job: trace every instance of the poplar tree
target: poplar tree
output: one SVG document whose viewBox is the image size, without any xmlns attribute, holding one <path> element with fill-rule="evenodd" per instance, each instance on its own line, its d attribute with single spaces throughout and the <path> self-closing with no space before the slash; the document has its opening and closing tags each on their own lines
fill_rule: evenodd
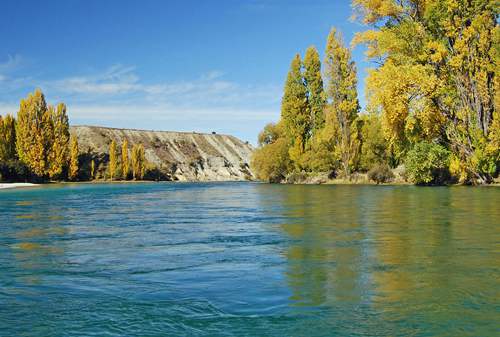
<svg viewBox="0 0 500 337">
<path fill-rule="evenodd" d="M 329 110 L 327 120 L 333 132 L 332 136 L 335 144 L 335 151 L 340 160 L 345 178 L 350 178 L 350 167 L 356 153 L 356 143 L 354 135 L 354 121 L 357 117 L 359 109 L 359 105 L 357 95 L 357 83 L 355 62 L 351 60 L 351 52 L 349 48 L 345 47 L 342 38 L 335 28 L 332 28 L 327 41 L 324 65 L 325 65 L 326 95 L 328 100 Z"/>
<path fill-rule="evenodd" d="M 26 164 L 35 175 L 42 177 L 46 174 L 48 165 L 48 152 L 50 148 L 50 136 L 52 131 L 51 120 L 43 93 L 38 88 L 34 93 L 29 95 L 26 99 L 21 100 L 20 104 L 20 108 L 17 115 L 18 119 L 16 131 L 16 147 L 19 159 Z"/>
<path fill-rule="evenodd" d="M 95 162 L 93 158 L 91 161 L 91 168 L 90 166 L 91 171 L 90 172 L 90 176 L 91 180 L 93 180 L 95 176 Z"/>
<path fill-rule="evenodd" d="M 109 165 L 110 177 L 112 181 L 114 179 L 117 167 L 117 153 L 116 142 L 113 140 L 111 141 L 109 152 Z"/>
<path fill-rule="evenodd" d="M 79 155 L 78 142 L 76 136 L 72 136 L 70 142 L 70 155 L 69 172 L 69 176 L 68 176 L 70 180 L 74 180 L 78 177 L 79 165 Z"/>
<path fill-rule="evenodd" d="M 324 127 L 325 120 L 324 110 L 325 102 L 324 91 L 321 70 L 321 63 L 319 54 L 317 50 L 313 45 L 307 49 L 304 59 L 304 78 L 307 91 L 308 105 L 310 116 L 310 125 L 312 136 Z"/>
<path fill-rule="evenodd" d="M 128 179 L 128 175 L 130 170 L 130 165 L 128 155 L 128 141 L 125 139 L 122 144 L 122 149 L 121 153 L 122 157 L 122 169 L 123 179 L 126 180 Z"/>
<path fill-rule="evenodd" d="M 293 59 L 291 63 L 290 70 L 287 77 L 284 90 L 284 95 L 282 99 L 281 110 L 281 117 L 285 128 L 285 132 L 290 144 L 290 158 L 294 161 L 297 168 L 301 168 L 299 163 L 301 155 L 304 153 L 307 139 L 310 131 L 310 117 L 308 110 L 307 93 L 302 74 L 302 63 L 299 53 Z"/>
<path fill-rule="evenodd" d="M 16 138 L 16 133 L 15 131 L 16 123 L 15 119 L 12 115 L 8 114 L 4 117 L 0 116 L 0 161 L 5 161 L 14 159 L 16 156 L 16 144 L 15 146 Z"/>
<path fill-rule="evenodd" d="M 69 131 L 69 121 L 66 110 L 66 104 L 60 103 L 55 110 L 51 108 L 48 110 L 52 112 L 52 117 L 53 131 L 51 149 L 49 156 L 49 176 L 53 179 L 61 177 L 64 167 L 68 161 L 69 143 L 70 134 Z"/>
<path fill-rule="evenodd" d="M 144 148 L 142 144 L 135 144 L 132 149 L 132 167 L 133 179 L 136 180 L 142 180 L 144 176 L 145 164 L 145 153 Z"/>
</svg>

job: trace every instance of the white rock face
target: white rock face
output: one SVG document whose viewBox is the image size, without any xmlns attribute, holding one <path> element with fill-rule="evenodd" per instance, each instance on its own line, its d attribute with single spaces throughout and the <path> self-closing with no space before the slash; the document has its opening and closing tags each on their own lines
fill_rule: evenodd
<svg viewBox="0 0 500 337">
<path fill-rule="evenodd" d="M 130 151 L 133 145 L 142 143 L 145 149 L 146 161 L 156 166 L 172 180 L 187 181 L 229 181 L 250 180 L 254 177 L 249 168 L 250 157 L 253 150 L 251 145 L 232 136 L 226 135 L 163 131 L 151 131 L 128 129 L 119 129 L 89 126 L 73 126 L 70 131 L 78 140 L 81 157 L 89 161 L 97 157 L 100 165 L 107 165 L 110 143 L 114 139 L 119 150 L 124 139 L 128 141 Z"/>
</svg>

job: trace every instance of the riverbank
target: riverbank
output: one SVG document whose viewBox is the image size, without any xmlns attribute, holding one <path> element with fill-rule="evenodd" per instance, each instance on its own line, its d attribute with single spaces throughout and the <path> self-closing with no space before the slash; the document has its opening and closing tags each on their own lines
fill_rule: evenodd
<svg viewBox="0 0 500 337">
<path fill-rule="evenodd" d="M 304 185 L 376 185 L 399 186 L 413 186 L 416 185 L 406 180 L 400 170 L 393 170 L 394 177 L 389 181 L 382 183 L 378 183 L 368 178 L 368 174 L 364 173 L 353 173 L 351 179 L 339 178 L 341 177 L 333 178 L 326 173 L 298 173 L 289 175 L 281 184 Z M 496 187 L 500 187 L 500 178 L 496 178 L 491 184 L 477 185 L 485 187 L 488 186 Z M 438 185 L 432 185 L 435 186 L 465 186 L 464 184 L 456 183 L 448 183 L 450 184 Z"/>
<path fill-rule="evenodd" d="M 0 190 L 3 189 L 4 189 L 23 188 L 41 186 L 39 184 L 27 183 L 0 183 Z"/>
<path fill-rule="evenodd" d="M 240 182 L 239 180 L 229 181 L 177 181 L 159 180 L 161 181 L 153 180 L 113 180 L 115 181 L 107 180 L 93 180 L 91 181 L 51 181 L 40 183 L 0 183 L 0 190 L 5 189 L 27 188 L 32 187 L 52 186 L 59 185 L 91 185 L 95 184 L 126 185 L 156 183 L 166 182 L 187 183 L 197 183 L 195 182 L 203 183 Z"/>
</svg>

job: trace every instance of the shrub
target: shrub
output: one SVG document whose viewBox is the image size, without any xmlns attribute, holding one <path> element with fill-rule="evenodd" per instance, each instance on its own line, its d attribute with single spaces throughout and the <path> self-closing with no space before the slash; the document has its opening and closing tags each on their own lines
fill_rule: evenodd
<svg viewBox="0 0 500 337">
<path fill-rule="evenodd" d="M 0 162 L 0 181 L 15 181 L 32 180 L 37 177 L 31 177 L 30 172 L 28 167 L 20 161 L 16 160 L 8 160 L 6 161 Z"/>
<path fill-rule="evenodd" d="M 167 181 L 171 180 L 171 178 L 167 171 L 167 170 L 152 163 L 147 162 L 145 166 L 144 180 L 157 181 Z"/>
<path fill-rule="evenodd" d="M 394 175 L 393 173 L 387 164 L 377 164 L 369 170 L 368 174 L 368 178 L 372 181 L 376 182 L 377 184 L 390 182 L 394 179 Z"/>
<path fill-rule="evenodd" d="M 291 184 L 298 184 L 305 183 L 309 177 L 307 173 L 303 172 L 291 172 L 286 178 L 286 183 Z"/>
<path fill-rule="evenodd" d="M 261 147 L 254 151 L 252 157 L 251 166 L 258 179 L 273 183 L 279 183 L 284 179 L 288 171 L 290 164 L 288 149 L 288 142 L 283 138 L 279 138 L 276 142 Z"/>
<path fill-rule="evenodd" d="M 423 142 L 419 142 L 408 153 L 405 161 L 405 165 L 408 179 L 413 183 L 421 185 L 422 184 L 445 184 L 450 178 L 449 169 L 448 169 L 450 161 L 450 152 L 442 146 L 438 144 Z"/>
<path fill-rule="evenodd" d="M 360 150 L 360 170 L 366 171 L 373 167 L 374 163 L 382 163 L 387 161 L 387 150 L 388 144 L 384 137 L 382 126 L 381 119 L 378 115 L 373 114 L 361 117 L 363 124 L 361 131 L 362 144 Z"/>
</svg>

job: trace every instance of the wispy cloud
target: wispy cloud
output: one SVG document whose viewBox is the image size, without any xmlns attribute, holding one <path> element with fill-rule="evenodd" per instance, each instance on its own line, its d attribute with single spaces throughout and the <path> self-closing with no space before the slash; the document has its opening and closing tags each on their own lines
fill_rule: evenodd
<svg viewBox="0 0 500 337">
<path fill-rule="evenodd" d="M 3 62 L 0 58 L 0 90 L 4 93 L 9 94 L 24 87 L 32 81 L 32 79 L 28 77 L 16 75 L 17 72 L 26 64 L 26 60 L 21 56 L 17 54 L 13 56 L 9 54 Z"/>
<path fill-rule="evenodd" d="M 201 75 L 196 79 L 171 82 L 164 82 L 148 84 L 144 83 L 135 72 L 135 68 L 118 65 L 114 65 L 100 73 L 81 76 L 73 76 L 55 80 L 40 82 L 39 86 L 48 92 L 63 97 L 67 95 L 78 101 L 88 101 L 111 102 L 118 98 L 136 101 L 160 103 L 170 105 L 201 105 L 206 106 L 236 104 L 245 106 L 263 103 L 275 103 L 279 98 L 279 87 L 272 85 L 243 85 L 223 79 L 224 73 L 214 70 Z"/>
<path fill-rule="evenodd" d="M 105 70 L 103 73 L 84 76 L 69 77 L 51 81 L 42 82 L 42 86 L 60 93 L 94 95 L 98 95 L 102 96 L 122 94 L 140 90 L 141 87 L 138 83 L 139 79 L 133 72 L 135 67 L 124 67 L 120 65 L 115 65 Z"/>
<path fill-rule="evenodd" d="M 23 62 L 23 58 L 19 55 L 15 54 L 17 55 L 11 56 L 13 55 L 8 55 L 6 61 L 0 62 L 0 75 L 3 74 L 13 71 L 19 68 Z"/>
<path fill-rule="evenodd" d="M 68 105 L 71 121 L 75 124 L 104 124 L 108 126 L 189 130 L 197 127 L 200 131 L 217 130 L 223 133 L 225 127 L 238 135 L 251 139 L 251 134 L 257 134 L 258 130 L 265 122 L 277 118 L 281 88 L 273 84 L 243 84 L 228 80 L 222 71 L 212 70 L 195 78 L 178 81 L 163 81 L 155 83 L 148 83 L 140 78 L 135 67 L 118 64 L 96 72 L 47 80 L 14 75 L 22 63 L 22 57 L 8 57 L 6 62 L 0 64 L 0 113 L 15 112 L 17 100 L 37 87 L 41 88 L 52 103 L 63 101 Z M 9 100 L 15 92 L 19 93 L 15 101 Z M 246 130 L 250 125 L 255 125 L 255 130 Z"/>
</svg>

